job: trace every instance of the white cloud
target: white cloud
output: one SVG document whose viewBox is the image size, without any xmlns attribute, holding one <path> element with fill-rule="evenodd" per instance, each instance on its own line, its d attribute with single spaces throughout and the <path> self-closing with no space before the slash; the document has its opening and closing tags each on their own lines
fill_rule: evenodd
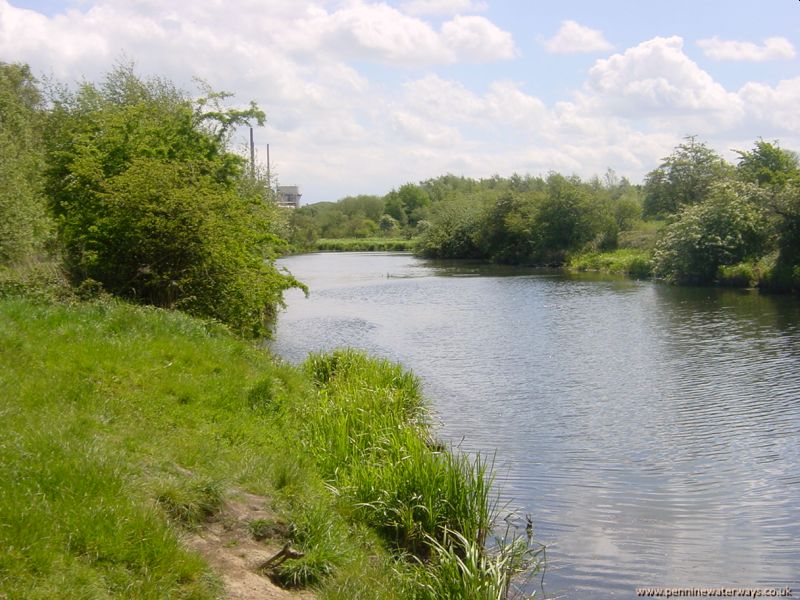
<svg viewBox="0 0 800 600">
<path fill-rule="evenodd" d="M 119 57 L 131 57 L 141 73 L 163 75 L 191 91 L 193 75 L 204 78 L 216 89 L 232 90 L 243 103 L 253 98 L 267 112 L 267 127 L 256 132 L 256 141 L 271 146 L 272 167 L 282 182 L 302 185 L 306 201 L 330 200 L 352 193 L 382 193 L 403 183 L 451 172 L 474 176 L 559 170 L 589 176 L 611 167 L 635 180 L 654 167 L 684 135 L 697 133 L 718 149 L 747 146 L 741 139 L 780 138 L 786 147 L 800 146 L 800 78 L 789 78 L 772 86 L 754 80 L 735 92 L 726 89 L 684 53 L 682 38 L 655 38 L 598 61 L 571 95 L 546 104 L 522 82 L 501 77 L 477 87 L 455 75 L 460 69 L 437 70 L 440 65 L 512 58 L 517 52 L 512 36 L 483 16 L 458 16 L 431 22 L 377 1 L 355 0 L 237 0 L 166 4 L 158 0 L 105 0 L 51 17 L 0 2 L 0 56 L 7 61 L 27 61 L 37 73 L 53 73 L 66 83 L 85 77 L 95 80 Z M 462 0 L 425 3 L 456 11 Z M 375 68 L 362 66 L 367 60 L 380 64 L 380 76 Z M 598 31 L 594 43 L 607 43 Z M 581 47 L 574 38 L 569 48 Z"/>
<path fill-rule="evenodd" d="M 589 102 L 596 108 L 629 117 L 653 119 L 657 121 L 674 120 L 681 117 L 688 118 L 693 126 L 714 127 L 729 125 L 742 117 L 742 107 L 738 96 L 727 91 L 683 52 L 683 40 L 678 37 L 663 38 L 657 37 L 605 59 L 598 60 L 589 72 L 589 79 L 584 90 L 584 100 Z"/>
<path fill-rule="evenodd" d="M 410 0 L 401 4 L 401 9 L 408 14 L 416 16 L 429 15 L 452 15 L 470 13 L 485 11 L 487 8 L 487 2 L 471 0 Z"/>
<path fill-rule="evenodd" d="M 543 41 L 547 52 L 564 54 L 597 52 L 610 50 L 613 46 L 605 39 L 601 31 L 589 28 L 571 20 L 562 21 L 560 28 L 553 38 Z"/>
<path fill-rule="evenodd" d="M 492 83 L 484 94 L 480 95 L 469 90 L 458 82 L 444 79 L 435 75 L 429 75 L 421 79 L 405 84 L 402 101 L 405 109 L 426 120 L 432 126 L 440 122 L 456 126 L 465 126 L 476 131 L 489 132 L 494 136 L 500 132 L 507 138 L 525 131 L 540 134 L 548 119 L 548 111 L 541 100 L 522 91 L 516 83 L 508 81 L 497 81 Z"/>
<path fill-rule="evenodd" d="M 311 18 L 297 23 L 295 33 L 318 48 L 343 58 L 359 58 L 391 64 L 407 65 L 445 64 L 457 61 L 458 54 L 443 41 L 439 34 L 425 21 L 408 16 L 385 4 L 370 4 L 353 1 L 350 5 L 331 13 L 321 10 Z"/>
<path fill-rule="evenodd" d="M 760 135 L 765 137 L 773 135 L 780 136 L 789 133 L 800 135 L 800 113 L 797 109 L 800 104 L 800 77 L 781 81 L 774 87 L 765 84 L 753 82 L 748 83 L 741 88 L 738 94 L 746 106 L 749 114 L 766 126 L 770 127 L 771 131 L 760 130 Z"/>
<path fill-rule="evenodd" d="M 457 16 L 442 25 L 442 37 L 446 45 L 458 56 L 471 61 L 480 62 L 513 58 L 517 53 L 511 34 L 502 30 L 483 17 L 477 16 Z"/>
<path fill-rule="evenodd" d="M 417 115 L 406 111 L 397 111 L 392 116 L 393 124 L 396 130 L 409 141 L 424 144 L 425 146 L 452 147 L 459 145 L 463 141 L 457 128 L 444 125 L 424 119 Z"/>
<path fill-rule="evenodd" d="M 771 37 L 763 40 L 763 45 L 759 46 L 751 42 L 746 42 L 726 40 L 722 40 L 715 36 L 708 39 L 699 40 L 697 44 L 708 58 L 715 60 L 724 60 L 758 62 L 780 59 L 790 59 L 795 57 L 796 53 L 793 45 L 788 39 L 781 37 Z"/>
</svg>

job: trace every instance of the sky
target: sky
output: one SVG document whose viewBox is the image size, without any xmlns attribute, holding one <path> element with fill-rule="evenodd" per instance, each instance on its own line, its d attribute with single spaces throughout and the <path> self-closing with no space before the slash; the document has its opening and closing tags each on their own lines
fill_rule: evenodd
<svg viewBox="0 0 800 600">
<path fill-rule="evenodd" d="M 166 76 L 191 93 L 199 93 L 195 78 L 235 95 L 234 104 L 255 100 L 267 115 L 267 125 L 254 131 L 259 161 L 265 163 L 268 143 L 272 170 L 281 185 L 299 185 L 305 203 L 334 200 L 351 194 L 383 194 L 403 184 L 450 173 L 472 177 L 519 174 L 542 175 L 552 171 L 589 177 L 611 170 L 637 183 L 688 135 L 695 135 L 731 161 L 761 138 L 800 151 L 800 2 L 796 0 L 672 0 L 668 2 L 605 0 L 199 0 L 172 3 L 161 0 L 0 0 L 0 61 L 29 63 L 36 74 L 68 83 L 99 80 L 116 62 L 133 61 L 139 74 Z"/>
</svg>

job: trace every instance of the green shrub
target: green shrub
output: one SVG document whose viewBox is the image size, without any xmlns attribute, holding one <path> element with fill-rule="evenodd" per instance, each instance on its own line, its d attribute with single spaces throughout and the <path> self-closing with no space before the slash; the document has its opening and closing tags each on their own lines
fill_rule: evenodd
<svg viewBox="0 0 800 600">
<path fill-rule="evenodd" d="M 713 282 L 720 268 L 738 263 L 762 255 L 770 234 L 769 223 L 759 200 L 760 191 L 750 184 L 723 184 L 714 188 L 710 196 L 705 202 L 683 208 L 677 215 L 677 220 L 665 228 L 664 233 L 654 253 L 654 273 L 658 276 L 677 283 L 704 284 Z"/>
<path fill-rule="evenodd" d="M 46 213 L 42 178 L 41 125 L 43 113 L 41 96 L 34 79 L 27 65 L 0 63 L 0 264 L 17 262 L 40 250 L 49 236 L 52 224 Z"/>
<path fill-rule="evenodd" d="M 53 210 L 58 218 L 60 239 L 64 244 L 68 269 L 76 285 L 90 278 L 101 283 L 107 292 L 138 302 L 179 309 L 226 323 L 237 333 L 257 336 L 267 333 L 281 302 L 283 290 L 299 283 L 276 269 L 271 261 L 284 243 L 276 236 L 277 209 L 253 185 L 242 186 L 244 159 L 227 151 L 227 136 L 234 125 L 251 119 L 263 121 L 263 114 L 254 107 L 247 111 L 226 110 L 213 106 L 222 95 L 213 93 L 194 104 L 168 82 L 160 80 L 142 81 L 129 68 L 119 67 L 99 86 L 84 84 L 78 92 L 57 98 L 48 123 L 47 182 Z"/>
<path fill-rule="evenodd" d="M 728 287 L 738 287 L 742 288 L 753 287 L 760 279 L 760 274 L 756 265 L 751 262 L 744 262 L 733 265 L 719 267 L 717 275 L 717 281 L 720 285 Z"/>
</svg>

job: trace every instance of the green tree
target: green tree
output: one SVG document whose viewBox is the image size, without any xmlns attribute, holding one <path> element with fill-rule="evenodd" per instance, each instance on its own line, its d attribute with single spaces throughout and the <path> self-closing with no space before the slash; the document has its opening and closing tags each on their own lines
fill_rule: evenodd
<svg viewBox="0 0 800 600">
<path fill-rule="evenodd" d="M 732 167 L 704 143 L 698 143 L 694 136 L 689 136 L 685 142 L 678 145 L 670 156 L 666 157 L 658 168 L 647 174 L 644 186 L 644 215 L 652 217 L 674 214 L 683 206 L 697 204 L 705 199 L 713 185 L 730 177 L 732 173 Z"/>
<path fill-rule="evenodd" d="M 593 202 L 588 189 L 577 178 L 569 178 L 556 174 L 551 174 L 547 179 L 547 191 L 537 207 L 533 230 L 533 252 L 532 257 L 535 262 L 543 264 L 561 264 L 569 252 L 577 250 L 595 237 L 599 231 L 597 207 Z"/>
<path fill-rule="evenodd" d="M 481 222 L 481 205 L 467 198 L 461 198 L 442 202 L 436 205 L 434 211 L 434 220 L 421 236 L 418 245 L 418 251 L 424 256 L 435 258 L 483 258 L 484 254 L 478 244 Z"/>
<path fill-rule="evenodd" d="M 398 229 L 399 225 L 398 221 L 390 215 L 384 213 L 380 218 L 378 224 L 381 231 L 384 235 L 389 236 Z"/>
<path fill-rule="evenodd" d="M 227 150 L 227 144 L 233 126 L 249 121 L 263 122 L 263 113 L 253 106 L 249 110 L 224 112 L 220 107 L 222 93 L 193 102 L 165 79 L 141 80 L 128 65 L 113 70 L 100 85 L 84 83 L 75 93 L 65 92 L 55 99 L 47 134 L 47 186 L 72 277 L 77 284 L 87 279 L 99 281 L 109 292 L 141 302 L 180 309 L 223 321 L 242 334 L 259 335 L 266 333 L 280 303 L 282 290 L 298 282 L 274 268 L 271 259 L 282 242 L 276 233 L 273 204 L 266 201 L 256 182 L 242 183 L 248 176 L 243 158 Z"/>
<path fill-rule="evenodd" d="M 798 179 L 800 175 L 800 168 L 797 154 L 791 151 L 780 148 L 778 141 L 771 143 L 759 140 L 751 151 L 736 151 L 739 157 L 736 169 L 738 177 L 744 181 L 772 187 L 783 187 L 789 181 Z"/>
<path fill-rule="evenodd" d="M 388 214 L 398 221 L 404 227 L 408 222 L 408 217 L 404 203 L 397 191 L 394 190 L 385 196 L 384 201 L 384 212 Z"/>
<path fill-rule="evenodd" d="M 46 212 L 42 177 L 43 159 L 41 150 L 43 113 L 42 98 L 35 79 L 27 65 L 0 63 L 0 264 L 18 261 L 41 249 L 51 232 L 51 223 Z"/>
<path fill-rule="evenodd" d="M 515 264 L 528 261 L 533 254 L 534 230 L 537 206 L 535 200 L 528 195 L 505 193 L 486 211 L 481 222 L 480 243 L 483 254 L 497 262 Z"/>
<path fill-rule="evenodd" d="M 700 284 L 711 283 L 716 277 L 720 267 L 734 264 L 761 256 L 768 244 L 771 228 L 763 206 L 763 191 L 750 184 L 727 182 L 715 186 L 710 190 L 708 199 L 700 204 L 684 206 L 679 213 L 675 222 L 667 226 L 654 252 L 654 271 L 657 276 L 676 283 Z"/>
</svg>

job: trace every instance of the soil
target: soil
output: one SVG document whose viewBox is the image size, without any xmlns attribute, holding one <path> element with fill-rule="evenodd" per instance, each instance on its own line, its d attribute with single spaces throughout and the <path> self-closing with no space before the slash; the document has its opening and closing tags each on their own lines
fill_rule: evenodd
<svg viewBox="0 0 800 600">
<path fill-rule="evenodd" d="M 315 595 L 308 591 L 289 591 L 276 586 L 260 568 L 269 559 L 277 554 L 283 547 L 287 530 L 267 507 L 267 498 L 243 492 L 237 492 L 225 502 L 223 509 L 209 522 L 204 524 L 198 531 L 188 534 L 186 542 L 188 547 L 202 555 L 224 583 L 225 597 L 231 600 L 314 600 Z M 257 528 L 250 525 L 254 522 L 258 523 Z"/>
</svg>

